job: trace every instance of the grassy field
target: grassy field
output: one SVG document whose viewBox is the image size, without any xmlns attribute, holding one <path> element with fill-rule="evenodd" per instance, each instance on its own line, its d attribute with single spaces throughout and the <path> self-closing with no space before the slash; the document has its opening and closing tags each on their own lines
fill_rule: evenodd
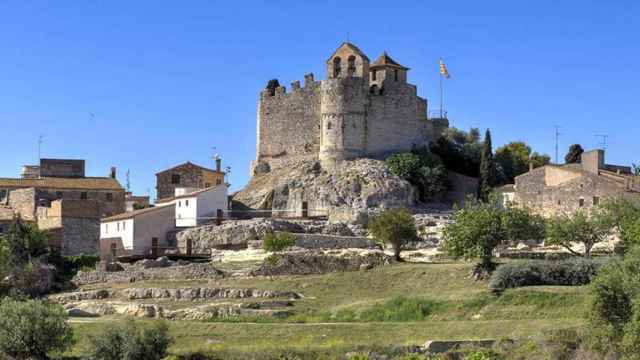
<svg viewBox="0 0 640 360">
<path fill-rule="evenodd" d="M 330 349 L 351 349 L 357 347 L 419 345 L 429 340 L 525 338 L 552 330 L 581 327 L 586 301 L 586 289 L 582 287 L 532 287 L 509 290 L 499 296 L 491 295 L 484 282 L 475 282 L 468 277 L 471 265 L 463 263 L 414 264 L 404 263 L 360 272 L 335 273 L 323 275 L 224 279 L 214 282 L 172 282 L 123 284 L 118 286 L 153 287 L 216 286 L 296 291 L 304 296 L 294 304 L 296 315 L 285 319 L 240 319 L 215 322 L 169 322 L 171 331 L 176 341 L 171 351 L 175 353 L 198 351 L 224 351 L 253 353 L 276 352 L 289 350 L 304 351 L 320 351 Z M 428 306 L 420 320 L 369 322 L 362 315 L 388 308 L 386 303 L 401 296 L 418 299 Z M 85 354 L 87 334 L 94 333 L 109 322 L 122 321 L 118 318 L 101 318 L 95 321 L 84 323 L 74 323 L 78 340 L 73 355 Z"/>
</svg>

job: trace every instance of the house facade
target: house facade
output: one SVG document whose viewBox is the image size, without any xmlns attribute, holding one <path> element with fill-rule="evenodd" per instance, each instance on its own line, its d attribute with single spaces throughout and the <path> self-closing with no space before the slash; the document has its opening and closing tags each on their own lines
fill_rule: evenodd
<svg viewBox="0 0 640 360">
<path fill-rule="evenodd" d="M 220 184 L 220 185 L 204 189 L 193 191 L 178 189 L 175 197 L 165 200 L 166 202 L 174 204 L 176 209 L 176 227 L 180 228 L 197 226 L 205 223 L 214 221 L 218 216 L 219 213 L 224 213 L 228 208 L 228 188 L 226 184 Z M 163 205 L 163 202 L 158 203 Z"/>
<path fill-rule="evenodd" d="M 225 174 L 221 169 L 221 159 L 215 158 L 216 166 L 215 170 L 207 168 L 188 162 L 176 166 L 160 172 L 156 173 L 156 185 L 157 199 L 160 200 L 173 197 L 177 188 L 182 188 L 203 189 L 219 185 L 224 183 Z"/>
<path fill-rule="evenodd" d="M 515 178 L 513 202 L 518 205 L 527 207 L 543 215 L 548 216 L 574 212 L 583 209 L 587 211 L 600 204 L 603 200 L 611 198 L 625 199 L 640 203 L 640 177 L 634 176 L 629 167 L 606 164 L 604 150 L 596 150 L 583 153 L 581 163 L 577 164 L 557 165 L 547 165 L 532 170 Z"/>
</svg>

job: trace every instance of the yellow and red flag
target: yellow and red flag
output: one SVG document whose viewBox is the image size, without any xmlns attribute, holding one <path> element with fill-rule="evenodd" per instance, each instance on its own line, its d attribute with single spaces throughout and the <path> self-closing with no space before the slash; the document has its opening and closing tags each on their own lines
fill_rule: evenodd
<svg viewBox="0 0 640 360">
<path fill-rule="evenodd" d="M 439 67 L 441 76 L 442 75 L 449 80 L 450 76 L 450 75 L 447 68 L 442 59 L 443 58 L 440 58 Z"/>
</svg>

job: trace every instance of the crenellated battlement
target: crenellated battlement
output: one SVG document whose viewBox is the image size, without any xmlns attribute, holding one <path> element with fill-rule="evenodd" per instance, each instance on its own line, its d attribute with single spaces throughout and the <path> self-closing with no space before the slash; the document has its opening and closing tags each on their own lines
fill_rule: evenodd
<svg viewBox="0 0 640 360">
<path fill-rule="evenodd" d="M 424 146 L 439 136 L 449 124 L 429 120 L 427 116 L 428 102 L 417 95 L 417 86 L 407 83 L 407 68 L 394 61 L 385 53 L 371 65 L 367 56 L 353 44 L 343 43 L 327 61 L 327 79 L 316 82 L 313 73 L 305 74 L 303 85 L 299 79 L 291 82 L 289 91 L 275 79 L 269 81 L 266 87 L 260 94 L 257 117 L 257 154 L 250 173 L 254 175 L 279 167 L 292 166 L 302 161 L 321 160 L 323 167 L 329 168 L 344 159 L 363 157 L 383 158 L 392 153 L 411 150 L 413 146 Z"/>
</svg>

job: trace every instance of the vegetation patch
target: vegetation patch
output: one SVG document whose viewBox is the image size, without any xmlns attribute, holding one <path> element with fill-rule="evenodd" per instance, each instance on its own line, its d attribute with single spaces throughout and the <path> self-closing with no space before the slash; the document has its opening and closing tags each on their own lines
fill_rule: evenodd
<svg viewBox="0 0 640 360">
<path fill-rule="evenodd" d="M 268 252 L 276 252 L 281 251 L 296 244 L 296 238 L 293 234 L 286 232 L 279 232 L 275 233 L 271 232 L 270 233 L 266 233 L 262 239 L 263 249 Z"/>
</svg>

